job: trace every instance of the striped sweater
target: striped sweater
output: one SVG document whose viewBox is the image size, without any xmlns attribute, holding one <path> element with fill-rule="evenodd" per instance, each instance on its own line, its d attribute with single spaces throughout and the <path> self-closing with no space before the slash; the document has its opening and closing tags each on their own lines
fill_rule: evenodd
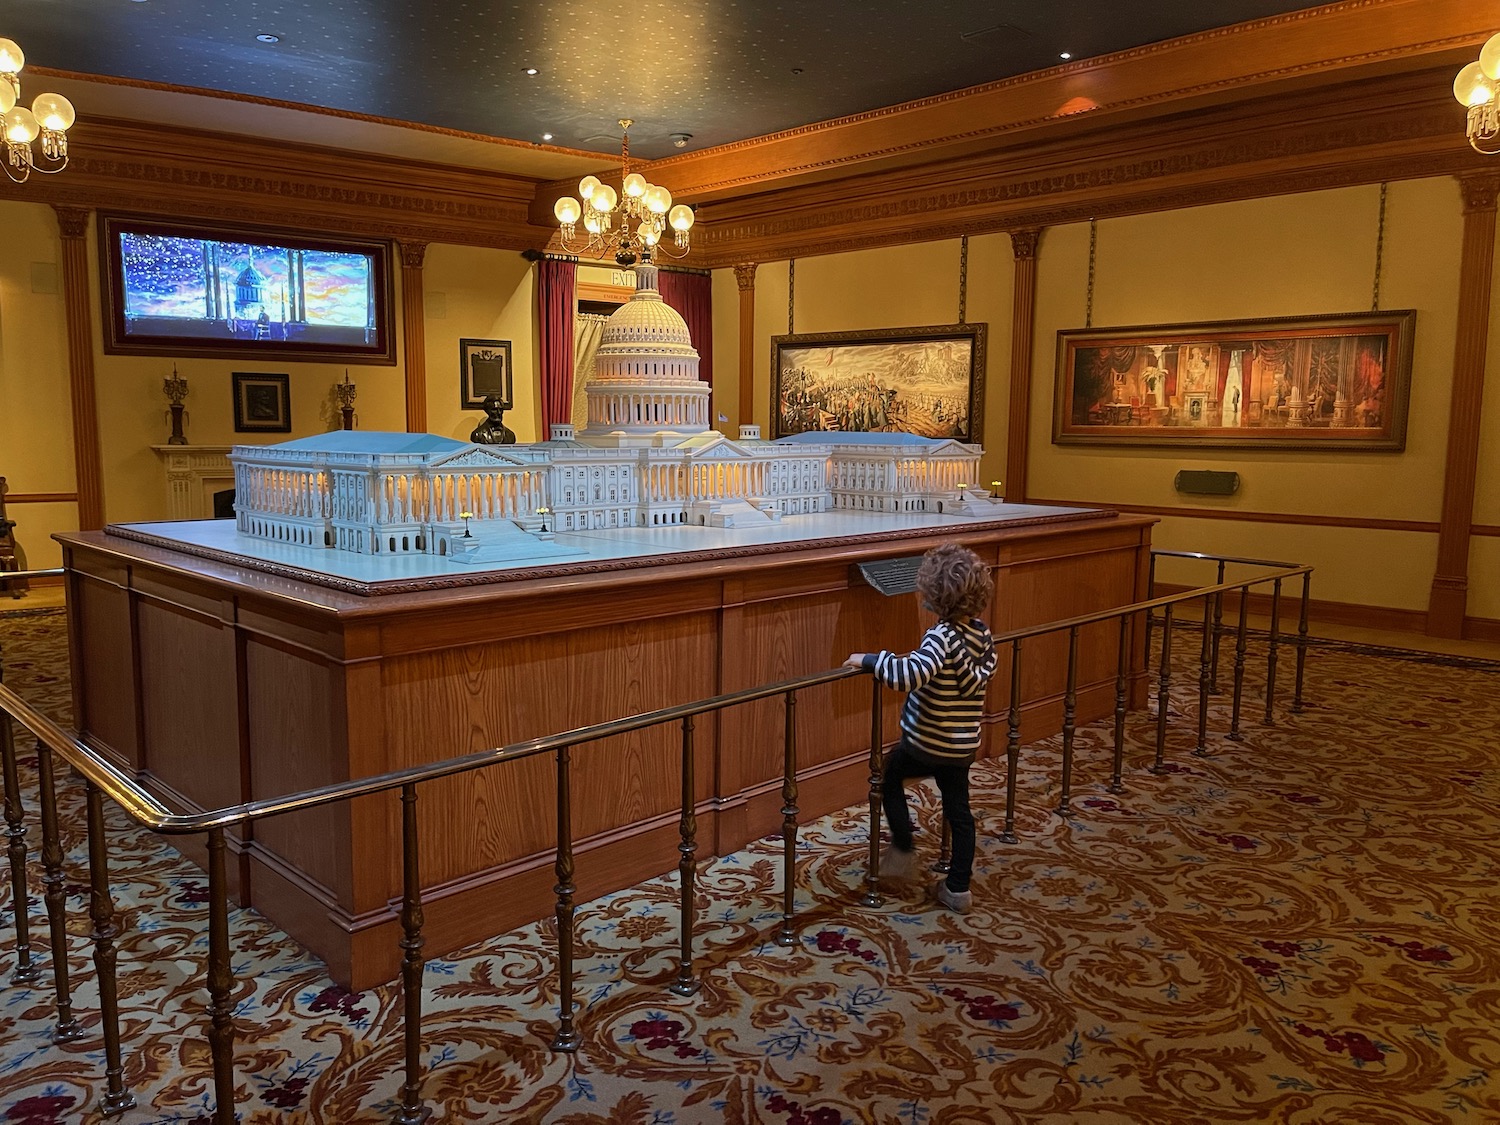
<svg viewBox="0 0 1500 1125">
<path fill-rule="evenodd" d="M 909 692 L 901 714 L 901 728 L 909 746 L 940 764 L 965 764 L 973 761 L 980 743 L 980 727 L 986 686 L 998 663 L 990 629 L 976 618 L 967 622 L 941 621 L 927 631 L 917 649 L 903 656 L 884 651 L 866 655 L 864 665 L 889 687 Z"/>
</svg>

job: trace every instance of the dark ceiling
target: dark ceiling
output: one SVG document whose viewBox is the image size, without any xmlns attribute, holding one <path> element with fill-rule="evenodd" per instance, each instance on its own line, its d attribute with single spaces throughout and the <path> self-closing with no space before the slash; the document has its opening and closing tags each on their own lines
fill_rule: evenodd
<svg viewBox="0 0 1500 1125">
<path fill-rule="evenodd" d="M 0 12 L 0 35 L 20 42 L 30 66 L 242 94 L 502 137 L 607 153 L 618 152 L 618 117 L 633 117 L 632 151 L 645 158 L 674 154 L 671 134 L 691 134 L 690 149 L 715 146 L 1065 64 L 1062 51 L 1078 60 L 1275 14 L 1321 6 L 1296 0 L 862 0 L 639 0 L 631 4 L 594 0 L 519 3 L 502 0 L 70 0 L 7 0 Z"/>
</svg>

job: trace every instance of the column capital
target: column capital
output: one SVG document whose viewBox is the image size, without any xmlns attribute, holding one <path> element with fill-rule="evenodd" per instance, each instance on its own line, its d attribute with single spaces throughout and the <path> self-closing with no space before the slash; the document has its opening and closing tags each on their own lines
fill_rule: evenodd
<svg viewBox="0 0 1500 1125">
<path fill-rule="evenodd" d="M 758 264 L 754 262 L 745 262 L 737 263 L 733 266 L 738 286 L 741 291 L 749 291 L 754 289 L 755 276 Z"/>
<path fill-rule="evenodd" d="M 1465 214 L 1476 211 L 1495 211 L 1500 192 L 1500 174 L 1489 172 L 1457 176 L 1464 203 Z"/>
<path fill-rule="evenodd" d="M 398 243 L 401 253 L 403 269 L 423 269 L 425 254 L 428 244 L 424 242 L 402 241 Z"/>
<path fill-rule="evenodd" d="M 68 240 L 84 239 L 88 231 L 89 221 L 93 213 L 90 209 L 70 206 L 52 205 L 58 220 L 61 237 Z"/>
<path fill-rule="evenodd" d="M 1008 231 L 1012 244 L 1013 254 L 1016 259 L 1034 259 L 1037 249 L 1041 232 L 1041 228 L 1028 228 Z"/>
</svg>

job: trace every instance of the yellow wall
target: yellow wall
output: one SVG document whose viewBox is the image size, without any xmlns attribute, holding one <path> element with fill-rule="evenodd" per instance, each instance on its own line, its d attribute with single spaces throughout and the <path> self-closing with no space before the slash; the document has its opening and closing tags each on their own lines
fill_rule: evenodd
<svg viewBox="0 0 1500 1125">
<path fill-rule="evenodd" d="M 60 250 L 54 213 L 49 207 L 0 201 L 0 227 L 4 240 L 4 252 L 0 254 L 0 471 L 13 493 L 73 493 L 75 485 L 65 323 L 62 298 Z M 18 523 L 15 534 L 22 563 L 32 568 L 47 568 L 60 564 L 60 552 L 49 534 L 77 523 L 74 504 L 16 504 L 7 514 Z"/>
<path fill-rule="evenodd" d="M 484 418 L 483 412 L 460 410 L 460 338 L 510 340 L 516 408 L 505 415 L 506 425 L 516 433 L 519 443 L 542 439 L 539 362 L 536 346 L 535 269 L 518 252 L 432 244 L 426 253 L 424 271 L 425 340 L 428 431 L 464 441 Z M 360 429 L 376 429 L 360 419 Z"/>
<path fill-rule="evenodd" d="M 1445 460 L 1463 219 L 1457 184 L 1443 178 L 1390 184 L 1383 256 L 1381 307 L 1419 310 L 1406 451 L 1371 453 L 1066 447 L 1051 442 L 1056 332 L 1082 326 L 1088 291 L 1088 224 L 1047 229 L 1039 245 L 1028 490 L 1034 498 L 1178 508 L 1218 506 L 1246 511 L 1438 522 Z M 1344 312 L 1368 308 L 1373 278 L 1379 189 L 1371 186 L 1201 207 L 1099 222 L 1093 309 L 1096 327 Z M 0 255 L 0 469 L 17 493 L 71 492 L 74 488 L 65 327 L 61 294 L 46 291 L 61 262 L 56 223 L 50 207 L 0 202 L 6 244 Z M 464 439 L 480 416 L 458 408 L 458 339 L 468 337 L 511 340 L 518 406 L 506 419 L 521 441 L 542 438 L 533 268 L 514 252 L 439 245 L 429 246 L 424 273 L 428 421 L 431 431 Z M 1436 552 L 1436 534 L 1170 517 L 1157 530 L 1158 545 L 1296 559 L 1317 565 L 1314 596 L 1330 600 L 1425 611 Z M 959 241 L 946 241 L 801 259 L 797 262 L 795 330 L 808 333 L 951 323 L 957 320 Z M 105 356 L 101 350 L 97 262 L 90 272 L 107 519 L 120 522 L 163 518 L 166 494 L 159 460 L 149 447 L 168 436 L 161 382 L 173 359 Z M 291 374 L 293 438 L 337 425 L 331 390 L 344 365 L 178 359 L 178 369 L 190 382 L 188 438 L 199 445 L 283 439 L 281 435 L 234 434 L 229 374 L 236 369 Z M 989 324 L 982 479 L 1002 476 L 1008 420 L 1013 259 L 1008 235 L 970 238 L 967 319 Z M 753 420 L 769 430 L 771 338 L 788 331 L 788 262 L 763 263 L 755 274 Z M 732 435 L 739 419 L 739 292 L 733 269 L 714 272 L 715 415 Z M 361 430 L 404 429 L 404 365 L 352 367 Z M 1484 404 L 1474 523 L 1500 527 L 1500 377 L 1491 375 Z M 28 564 L 46 567 L 59 559 L 49 534 L 77 521 L 72 504 L 20 504 L 12 513 Z M 1470 559 L 1470 615 L 1500 620 L 1500 536 L 1475 536 Z M 1178 469 L 1204 467 L 1239 471 L 1242 491 L 1230 498 L 1180 497 L 1171 486 Z M 1496 286 L 1489 368 L 1500 372 L 1500 290 Z M 1167 582 L 1202 577 L 1168 566 Z"/>
<path fill-rule="evenodd" d="M 1059 446 L 1051 444 L 1057 331 L 1083 326 L 1087 289 L 1089 225 L 1079 224 L 1047 231 L 1040 245 L 1029 492 L 1036 498 L 1175 507 L 1196 507 L 1434 522 L 1440 517 L 1455 331 L 1462 214 L 1456 181 L 1437 179 L 1392 184 L 1389 190 L 1380 307 L 1418 310 L 1406 452 L 1261 451 Z M 1372 186 L 1202 207 L 1098 223 L 1093 323 L 1095 327 L 1345 312 L 1370 308 L 1378 226 L 1379 188 Z M 1163 522 L 1155 539 L 1161 548 L 1218 550 L 1315 564 L 1315 598 L 1425 611 L 1436 548 L 1436 535 L 1195 519 L 1175 519 Z M 1173 475 L 1185 467 L 1233 470 L 1241 475 L 1239 494 L 1217 500 L 1177 495 Z M 1188 580 L 1186 572 L 1169 567 L 1162 573 L 1168 581 Z"/>
</svg>

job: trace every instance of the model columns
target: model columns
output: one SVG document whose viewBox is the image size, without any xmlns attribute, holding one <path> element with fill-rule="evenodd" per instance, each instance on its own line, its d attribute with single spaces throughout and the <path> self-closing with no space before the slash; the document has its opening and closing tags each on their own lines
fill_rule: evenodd
<svg viewBox="0 0 1500 1125">
<path fill-rule="evenodd" d="M 423 433 L 427 431 L 425 371 L 425 319 L 423 285 L 423 269 L 427 243 L 401 241 L 399 245 L 402 261 L 402 297 L 406 403 L 406 427 L 408 432 Z"/>
<path fill-rule="evenodd" d="M 1500 176 L 1459 176 L 1464 203 L 1464 221 L 1454 368 L 1437 563 L 1431 587 L 1426 632 L 1432 636 L 1459 638 L 1463 637 L 1468 584 L 1467 577 L 1489 325 L 1489 312 L 1496 226 L 1496 203 L 1500 188 Z"/>
<path fill-rule="evenodd" d="M 1010 393 L 1005 476 L 1002 495 L 1009 500 L 1023 503 L 1027 494 L 1027 472 L 1030 424 L 1030 394 L 1032 375 L 1036 287 L 1036 253 L 1041 230 L 1035 228 L 1009 231 L 1015 260 L 1013 290 L 1012 335 L 1010 373 Z"/>
<path fill-rule="evenodd" d="M 755 309 L 755 277 L 757 264 L 752 262 L 734 264 L 734 269 L 739 291 L 739 347 L 738 362 L 739 384 L 739 425 L 753 424 Z"/>
<path fill-rule="evenodd" d="M 81 208 L 55 206 L 61 240 L 66 331 L 67 335 L 78 518 L 79 530 L 97 530 L 104 526 L 104 501 L 95 378 L 87 239 L 91 211 Z"/>
</svg>

